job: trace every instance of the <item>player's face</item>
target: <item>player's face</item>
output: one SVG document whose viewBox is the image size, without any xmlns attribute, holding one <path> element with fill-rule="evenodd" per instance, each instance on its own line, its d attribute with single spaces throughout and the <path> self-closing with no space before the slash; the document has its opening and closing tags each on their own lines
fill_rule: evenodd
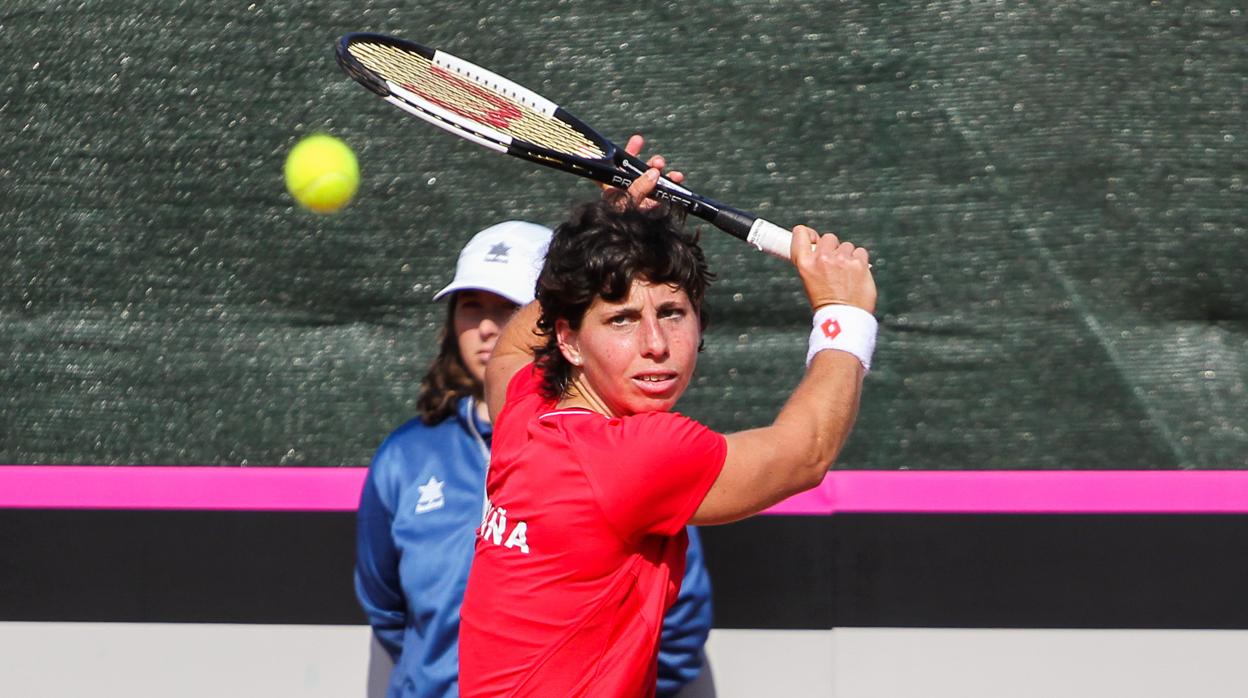
<svg viewBox="0 0 1248 698">
<path fill-rule="evenodd" d="M 502 327 L 516 310 L 517 305 L 509 300 L 491 292 L 476 290 L 466 290 L 456 293 L 453 326 L 457 339 L 461 359 L 471 375 L 479 382 L 484 382 L 485 367 L 490 357 Z"/>
<path fill-rule="evenodd" d="M 634 282 L 627 298 L 617 303 L 596 299 L 586 312 L 580 328 L 574 332 L 564 322 L 559 323 L 561 351 L 576 369 L 573 377 L 575 390 L 594 408 L 614 416 L 672 409 L 687 387 L 695 368 L 701 335 L 698 313 L 683 289 L 639 280 Z"/>
</svg>

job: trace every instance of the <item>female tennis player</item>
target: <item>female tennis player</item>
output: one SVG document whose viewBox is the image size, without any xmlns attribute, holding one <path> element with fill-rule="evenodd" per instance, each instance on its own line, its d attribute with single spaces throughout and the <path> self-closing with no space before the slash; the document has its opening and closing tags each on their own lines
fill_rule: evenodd
<svg viewBox="0 0 1248 698">
<path fill-rule="evenodd" d="M 473 554 L 473 544 L 483 505 L 491 427 L 482 397 L 484 374 L 500 328 L 520 305 L 530 302 L 551 232 L 541 225 L 508 220 L 478 232 L 460 252 L 453 280 L 432 298 L 445 300 L 447 308 L 437 353 L 419 386 L 418 415 L 398 428 L 379 447 L 368 470 L 359 505 L 355 578 L 357 595 L 379 643 L 394 663 L 386 694 L 388 698 L 454 698 L 457 694 L 459 609 Z M 658 663 L 657 696 L 674 696 L 703 670 L 702 648 L 711 624 L 710 582 L 704 566 L 696 529 L 690 529 L 686 580 L 675 603 L 664 617 Z"/>
<path fill-rule="evenodd" d="M 793 230 L 792 259 L 814 313 L 806 374 L 770 426 L 724 435 L 671 411 L 691 380 L 706 323 L 703 300 L 711 277 L 697 240 L 665 208 L 640 206 L 656 183 L 662 161 L 651 160 L 652 169 L 633 184 L 623 205 L 608 199 L 583 206 L 555 231 L 537 286 L 536 301 L 523 307 L 504 328 L 486 372 L 486 400 L 495 419 L 494 451 L 486 486 L 487 504 L 461 614 L 460 671 L 462 696 L 653 696 L 660 620 L 678 592 L 683 574 L 686 523 L 717 524 L 745 518 L 820 482 L 851 430 L 875 338 L 875 287 L 865 250 L 800 225 Z"/>
</svg>

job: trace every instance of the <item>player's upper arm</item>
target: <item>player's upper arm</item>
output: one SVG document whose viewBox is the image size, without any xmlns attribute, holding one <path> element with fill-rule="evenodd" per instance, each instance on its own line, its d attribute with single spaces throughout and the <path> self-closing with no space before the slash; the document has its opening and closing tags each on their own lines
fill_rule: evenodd
<svg viewBox="0 0 1248 698">
<path fill-rule="evenodd" d="M 537 330 L 536 323 L 540 313 L 540 305 L 535 301 L 520 308 L 505 325 L 486 366 L 484 391 L 487 405 L 492 419 L 496 419 L 502 410 L 508 385 L 519 370 L 533 360 L 533 349 L 542 339 Z"/>
<path fill-rule="evenodd" d="M 791 452 L 783 443 L 784 436 L 771 427 L 727 434 L 727 453 L 722 470 L 689 523 L 696 525 L 707 525 L 727 523 L 753 515 L 796 493 L 817 485 L 825 469 L 795 467 L 794 462 L 805 459 Z"/>
<path fill-rule="evenodd" d="M 526 357 L 513 355 L 504 357 L 492 357 L 487 365 L 485 384 L 485 396 L 491 419 L 496 419 L 501 412 L 504 404 L 506 389 L 512 378 L 526 365 L 532 361 L 532 356 Z"/>
</svg>

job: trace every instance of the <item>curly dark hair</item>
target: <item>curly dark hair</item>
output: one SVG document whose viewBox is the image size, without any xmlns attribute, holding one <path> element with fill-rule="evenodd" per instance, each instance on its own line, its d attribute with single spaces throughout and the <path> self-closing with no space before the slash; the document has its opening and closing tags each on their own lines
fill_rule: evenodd
<svg viewBox="0 0 1248 698">
<path fill-rule="evenodd" d="M 460 294 L 456 292 L 446 304 L 447 310 L 446 320 L 439 332 L 439 350 L 421 381 L 417 401 L 417 409 L 422 422 L 428 425 L 435 425 L 455 413 L 460 398 L 469 396 L 482 400 L 483 386 L 467 369 L 460 355 L 458 341 L 454 331 L 454 315 Z"/>
<path fill-rule="evenodd" d="M 702 331 L 708 326 L 710 315 L 704 298 L 714 276 L 708 269 L 697 232 L 685 230 L 683 217 L 664 204 L 644 211 L 617 198 L 599 200 L 578 206 L 567 221 L 556 228 L 537 284 L 536 295 L 542 309 L 537 327 L 545 342 L 535 348 L 535 362 L 543 370 L 542 396 L 554 401 L 567 395 L 572 376 L 572 367 L 559 349 L 555 328 L 558 320 L 565 320 L 573 330 L 579 329 L 588 309 L 597 297 L 612 303 L 626 298 L 635 279 L 655 284 L 670 284 L 683 289 L 698 312 Z"/>
</svg>

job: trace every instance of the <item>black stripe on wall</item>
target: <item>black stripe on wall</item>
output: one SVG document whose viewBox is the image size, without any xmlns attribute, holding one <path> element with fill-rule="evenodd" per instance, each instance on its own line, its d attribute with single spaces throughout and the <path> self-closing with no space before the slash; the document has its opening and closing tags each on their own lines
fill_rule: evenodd
<svg viewBox="0 0 1248 698">
<path fill-rule="evenodd" d="M 7 540 L 0 555 L 0 619 L 19 621 L 180 622 L 331 624 L 365 623 L 364 616 L 355 603 L 352 583 L 354 513 L 89 510 L 9 510 L 0 510 L 0 528 Z"/>
<path fill-rule="evenodd" d="M 833 516 L 761 516 L 727 525 L 700 528 L 700 533 L 713 592 L 715 627 L 769 629 L 827 629 L 833 627 L 833 602 L 835 543 L 833 535 Z"/>
<path fill-rule="evenodd" d="M 840 515 L 833 518 L 837 568 L 834 621 L 842 627 L 918 627 L 1248 629 L 1248 515 L 879 515 Z"/>
<path fill-rule="evenodd" d="M 715 594 L 716 627 L 806 629 L 834 627 L 1248 628 L 1248 560 L 1248 515 L 905 515 L 882 514 L 823 517 L 763 517 L 702 531 Z M 363 623 L 351 586 L 355 516 L 349 512 L 90 511 L 0 509 L 0 621 L 202 622 L 324 624 Z"/>
<path fill-rule="evenodd" d="M 354 624 L 366 622 L 355 601 L 351 575 L 354 558 L 354 513 L 125 510 L 60 510 L 0 509 L 0 620 L 21 621 Z M 830 628 L 831 541 L 827 517 L 768 517 L 703 532 L 715 593 L 717 627 L 766 628 Z M 757 596 L 758 587 L 770 591 Z"/>
</svg>

